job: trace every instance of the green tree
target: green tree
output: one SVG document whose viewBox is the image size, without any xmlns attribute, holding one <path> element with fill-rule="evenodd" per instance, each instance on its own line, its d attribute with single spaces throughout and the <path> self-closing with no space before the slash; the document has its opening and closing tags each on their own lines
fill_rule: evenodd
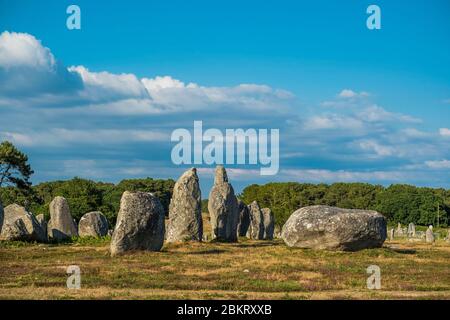
<svg viewBox="0 0 450 320">
<path fill-rule="evenodd" d="M 29 164 L 27 155 L 18 150 L 13 144 L 7 141 L 5 141 L 0 144 L 0 187 L 7 186 L 15 186 L 22 190 L 29 190 L 31 183 L 29 180 L 31 175 L 34 173 Z"/>
</svg>

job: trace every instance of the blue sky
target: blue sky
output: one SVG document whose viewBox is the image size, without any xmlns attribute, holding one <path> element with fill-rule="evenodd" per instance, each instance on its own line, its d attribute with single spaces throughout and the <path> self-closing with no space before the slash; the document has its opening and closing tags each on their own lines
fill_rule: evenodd
<svg viewBox="0 0 450 320">
<path fill-rule="evenodd" d="M 203 120 L 205 126 L 223 129 L 240 127 L 280 128 L 280 173 L 274 177 L 260 177 L 252 167 L 241 166 L 229 175 L 237 191 L 249 184 L 271 181 L 304 181 L 313 182 L 360 181 L 385 184 L 398 183 L 450 187 L 450 5 L 450 1 L 313 1 L 113 1 L 0 1 L 0 97 L 0 139 L 11 140 L 27 153 L 35 171 L 34 182 L 80 176 L 97 180 L 117 181 L 123 178 L 152 176 L 177 178 L 183 170 L 170 162 L 170 132 L 178 127 L 192 128 L 193 120 Z M 382 29 L 373 31 L 366 29 L 366 8 L 371 4 L 380 5 L 382 15 Z M 71 3 L 81 7 L 82 29 L 70 31 L 66 28 L 66 8 Z M 203 192 L 207 193 L 212 181 L 210 168 L 204 166 L 200 172 Z"/>
</svg>

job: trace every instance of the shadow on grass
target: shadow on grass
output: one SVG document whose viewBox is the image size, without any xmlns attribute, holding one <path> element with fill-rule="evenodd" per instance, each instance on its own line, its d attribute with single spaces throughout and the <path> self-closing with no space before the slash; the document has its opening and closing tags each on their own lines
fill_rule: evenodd
<svg viewBox="0 0 450 320">
<path fill-rule="evenodd" d="M 389 251 L 401 254 L 416 254 L 417 251 L 413 249 L 404 249 L 392 247 L 387 247 L 389 248 L 385 248 Z"/>
<path fill-rule="evenodd" d="M 234 247 L 247 248 L 254 248 L 267 247 L 271 247 L 279 245 L 279 243 L 268 241 L 263 242 L 261 241 L 262 242 L 244 243 L 237 243 L 233 245 Z"/>
<path fill-rule="evenodd" d="M 202 255 L 215 254 L 219 254 L 227 252 L 225 251 L 227 250 L 219 249 L 212 249 L 210 250 L 206 250 L 191 252 L 184 252 L 185 254 L 194 255 Z"/>
</svg>

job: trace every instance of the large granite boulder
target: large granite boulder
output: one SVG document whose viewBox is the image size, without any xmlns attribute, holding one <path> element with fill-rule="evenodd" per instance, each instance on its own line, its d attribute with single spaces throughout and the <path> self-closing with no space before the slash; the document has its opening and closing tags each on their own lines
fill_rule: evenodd
<svg viewBox="0 0 450 320">
<path fill-rule="evenodd" d="M 176 183 L 174 187 L 172 196 L 169 207 L 169 220 L 168 222 L 166 238 L 168 242 L 176 242 L 190 240 L 202 241 L 203 235 L 203 224 L 201 208 L 201 193 L 197 173 L 195 168 L 191 168 L 182 175 Z"/>
<path fill-rule="evenodd" d="M 327 206 L 310 206 L 299 209 L 293 213 L 283 227 L 282 232 L 282 237 L 285 243 L 291 247 L 334 250 L 353 251 L 369 248 L 381 247 L 385 240 L 387 235 L 385 217 L 376 211 L 348 209 L 344 209 Z"/>
<path fill-rule="evenodd" d="M 250 225 L 247 233 L 247 237 L 251 239 L 259 240 L 263 240 L 264 238 L 264 219 L 263 214 L 257 202 L 258 201 L 254 201 L 248 206 L 250 217 Z"/>
<path fill-rule="evenodd" d="M 239 222 L 237 228 L 238 236 L 242 237 L 246 236 L 247 233 L 250 225 L 250 215 L 248 207 L 242 200 L 238 199 Z"/>
<path fill-rule="evenodd" d="M 57 195 L 49 205 L 50 217 L 47 228 L 48 230 L 48 236 L 56 240 L 62 240 L 70 238 L 74 236 L 78 236 L 78 232 L 76 224 L 73 218 L 72 218 L 67 200 L 63 197 Z"/>
<path fill-rule="evenodd" d="M 107 235 L 109 228 L 108 219 L 100 212 L 97 211 L 93 212 L 89 212 L 82 216 L 79 222 L 78 227 L 78 233 L 80 237 L 102 237 Z"/>
<path fill-rule="evenodd" d="M 16 204 L 11 204 L 4 209 L 4 216 L 3 225 L 0 236 L 0 239 L 4 240 L 21 241 L 29 241 L 46 242 L 47 238 L 35 216 L 27 211 L 24 207 Z"/>
<path fill-rule="evenodd" d="M 151 193 L 143 192 L 133 192 L 125 191 L 122 196 L 120 204 L 120 209 L 117 218 L 117 222 L 112 236 L 110 250 L 112 256 L 133 250 L 138 250 L 159 251 L 163 246 L 165 230 L 165 217 L 164 210 L 158 198 Z"/>
<path fill-rule="evenodd" d="M 261 211 L 263 216 L 264 232 L 263 238 L 266 240 L 273 240 L 274 236 L 275 222 L 274 216 L 270 208 L 262 208 Z"/>
<path fill-rule="evenodd" d="M 224 167 L 220 165 L 216 168 L 214 184 L 210 192 L 208 202 L 208 209 L 210 216 L 211 227 L 212 233 L 212 237 L 220 241 L 235 242 L 237 241 L 237 229 L 239 217 L 237 198 L 234 193 L 234 189 L 228 181 L 227 173 Z"/>
</svg>

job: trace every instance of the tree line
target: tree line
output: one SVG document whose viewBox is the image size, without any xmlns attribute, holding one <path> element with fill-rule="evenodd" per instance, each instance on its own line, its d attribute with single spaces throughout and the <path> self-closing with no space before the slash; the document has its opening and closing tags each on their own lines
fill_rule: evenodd
<svg viewBox="0 0 450 320">
<path fill-rule="evenodd" d="M 366 209 L 375 210 L 385 215 L 389 222 L 406 224 L 411 222 L 419 225 L 450 226 L 450 191 L 442 188 L 431 188 L 400 184 L 394 184 L 387 187 L 363 183 L 351 183 L 315 184 L 288 182 L 290 183 L 270 183 L 263 185 L 254 184 L 245 188 L 239 196 L 246 204 L 256 200 L 261 207 L 269 207 L 273 211 L 278 225 L 283 225 L 290 215 L 299 208 L 312 205 L 329 205 L 343 208 Z"/>
<path fill-rule="evenodd" d="M 75 177 L 75 178 L 70 180 L 62 181 L 44 182 L 31 187 L 29 190 L 25 191 L 14 186 L 9 186 L 0 188 L 0 198 L 5 206 L 14 203 L 24 206 L 35 215 L 43 214 L 49 219 L 49 205 L 55 196 L 62 196 L 66 198 L 69 204 L 72 216 L 78 221 L 85 213 L 92 211 L 101 211 L 108 219 L 111 225 L 115 224 L 116 217 L 119 210 L 121 197 L 124 191 L 135 191 L 152 192 L 159 198 L 167 214 L 171 196 L 175 182 L 171 179 L 167 180 L 154 179 L 150 178 L 140 179 L 131 179 L 123 180 L 116 184 L 92 181 Z"/>
</svg>

